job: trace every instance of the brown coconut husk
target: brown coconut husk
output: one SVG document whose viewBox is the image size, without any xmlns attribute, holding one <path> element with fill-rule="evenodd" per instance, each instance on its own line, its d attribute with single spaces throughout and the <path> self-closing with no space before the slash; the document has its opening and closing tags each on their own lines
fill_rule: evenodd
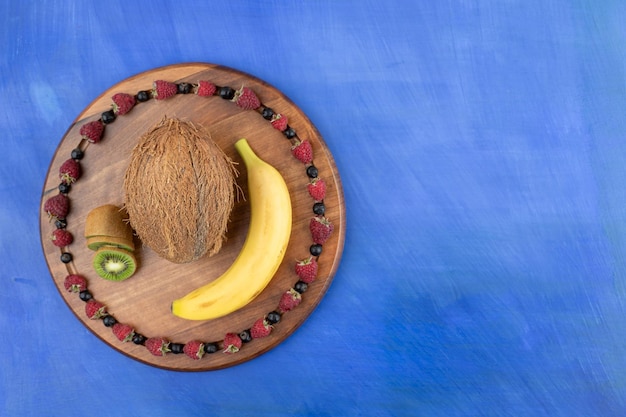
<svg viewBox="0 0 626 417">
<path fill-rule="evenodd" d="M 124 180 L 125 204 L 131 226 L 142 242 L 162 257 L 176 263 L 187 263 L 198 259 L 207 254 L 211 256 L 220 250 L 225 239 L 230 215 L 234 205 L 237 173 L 233 161 L 224 154 L 205 129 L 191 122 L 165 117 L 142 136 L 133 149 Z"/>
</svg>

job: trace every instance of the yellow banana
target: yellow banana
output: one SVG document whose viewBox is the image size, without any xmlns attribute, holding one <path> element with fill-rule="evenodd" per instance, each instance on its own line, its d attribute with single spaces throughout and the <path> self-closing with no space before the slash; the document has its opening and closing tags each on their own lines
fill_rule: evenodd
<svg viewBox="0 0 626 417">
<path fill-rule="evenodd" d="M 190 320 L 206 320 L 221 317 L 242 308 L 258 296 L 271 280 L 282 262 L 290 238 L 292 223 L 292 208 L 288 189 L 282 176 L 274 167 L 262 160 L 253 152 L 246 139 L 239 139 L 234 146 L 244 161 L 248 174 L 248 194 L 251 210 L 249 229 L 241 251 L 228 270 L 215 280 L 193 291 L 181 298 L 173 301 L 171 308 L 173 315 Z"/>
</svg>

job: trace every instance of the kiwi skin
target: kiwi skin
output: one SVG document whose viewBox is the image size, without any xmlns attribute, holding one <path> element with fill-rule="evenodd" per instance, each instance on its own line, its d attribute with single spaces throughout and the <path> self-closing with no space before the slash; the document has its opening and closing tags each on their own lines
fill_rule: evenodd
<svg viewBox="0 0 626 417">
<path fill-rule="evenodd" d="M 93 260 L 93 266 L 97 274 L 104 279 L 112 281 L 122 281 L 131 277 L 135 272 L 137 268 L 137 261 L 132 252 L 118 247 L 110 246 L 103 246 L 96 251 Z"/>
</svg>

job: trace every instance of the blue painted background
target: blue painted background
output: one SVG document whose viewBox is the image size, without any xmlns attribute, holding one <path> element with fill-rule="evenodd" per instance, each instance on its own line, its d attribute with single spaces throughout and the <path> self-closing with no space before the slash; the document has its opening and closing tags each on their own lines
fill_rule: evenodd
<svg viewBox="0 0 626 417">
<path fill-rule="evenodd" d="M 1 270 L 0 311 L 0 415 L 39 416 L 41 409 L 56 410 L 53 415 L 224 416 L 626 416 L 626 255 L 626 3 L 618 0 L 492 1 L 477 0 L 295 1 L 38 1 L 4 0 L 0 6 L 0 202 Z M 99 93 L 129 76 L 158 66 L 191 61 L 218 63 L 254 74 L 286 93 L 315 123 L 334 155 L 343 181 L 347 211 L 347 233 L 343 261 L 327 296 L 304 325 L 276 349 L 248 363 L 220 371 L 190 374 L 163 371 L 135 362 L 103 344 L 80 324 L 57 295 L 40 249 L 38 226 L 40 194 L 49 162 L 68 125 Z"/>
</svg>

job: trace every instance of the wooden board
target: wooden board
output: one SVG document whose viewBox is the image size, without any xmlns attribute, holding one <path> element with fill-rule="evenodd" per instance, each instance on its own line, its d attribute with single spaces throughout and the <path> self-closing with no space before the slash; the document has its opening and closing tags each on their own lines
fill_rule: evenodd
<svg viewBox="0 0 626 417">
<path fill-rule="evenodd" d="M 250 360 L 278 345 L 303 323 L 322 299 L 330 285 L 339 265 L 345 238 L 345 209 L 341 181 L 334 161 L 320 134 L 303 112 L 281 92 L 253 76 L 222 66 L 200 63 L 189 63 L 158 68 L 131 77 L 112 87 L 95 100 L 79 115 L 63 137 L 50 164 L 42 194 L 40 224 L 42 246 L 53 280 L 65 302 L 80 321 L 104 342 L 124 354 L 144 363 L 165 369 L 185 371 L 203 371 L 223 368 Z M 217 255 L 183 265 L 171 263 L 157 256 L 153 251 L 137 242 L 138 272 L 125 282 L 112 282 L 99 278 L 91 266 L 93 254 L 86 246 L 83 234 L 86 215 L 91 209 L 104 204 L 123 204 L 123 179 L 129 156 L 139 137 L 164 116 L 175 117 L 201 124 L 207 128 L 216 142 L 240 166 L 238 184 L 247 190 L 245 166 L 232 146 L 238 138 L 246 137 L 257 154 L 279 170 L 287 182 L 293 205 L 292 236 L 283 262 L 270 284 L 252 303 L 228 316 L 209 321 L 190 321 L 173 316 L 170 311 L 171 301 L 216 278 L 233 262 L 245 239 L 249 217 L 249 207 L 246 201 L 237 202 L 232 213 L 227 242 Z M 65 291 L 63 282 L 68 273 L 79 273 L 88 279 L 89 290 L 119 322 L 131 324 L 139 332 L 147 337 L 162 336 L 175 343 L 184 343 L 193 339 L 221 343 L 227 331 L 238 333 L 251 327 L 255 320 L 276 309 L 282 293 L 292 287 L 297 280 L 294 270 L 295 260 L 307 257 L 312 243 L 308 226 L 314 201 L 308 194 L 306 167 L 290 154 L 291 142 L 256 111 L 239 109 L 234 103 L 216 96 L 200 97 L 193 94 L 180 94 L 166 100 L 139 103 L 128 113 L 107 126 L 101 143 L 91 144 L 81 140 L 79 130 L 83 124 L 100 118 L 102 113 L 111 108 L 113 94 L 120 92 L 135 94 L 139 91 L 151 89 L 153 81 L 161 79 L 174 82 L 208 80 L 219 86 L 251 87 L 264 105 L 288 117 L 289 125 L 295 129 L 299 138 L 311 140 L 314 152 L 314 164 L 327 184 L 326 215 L 334 224 L 334 233 L 324 245 L 320 256 L 318 277 L 303 295 L 302 303 L 295 309 L 284 314 L 270 336 L 248 342 L 236 354 L 214 353 L 195 361 L 182 354 L 168 354 L 163 357 L 152 356 L 144 346 L 120 342 L 100 320 L 89 320 L 84 313 L 85 304 L 77 294 Z M 74 235 L 74 242 L 66 248 L 60 249 L 52 244 L 50 236 L 55 227 L 43 210 L 44 201 L 58 192 L 60 166 L 77 146 L 84 148 L 85 156 L 81 163 L 83 175 L 72 187 L 69 195 L 71 203 L 67 229 Z M 73 254 L 73 262 L 66 264 L 60 261 L 63 250 Z"/>
</svg>

